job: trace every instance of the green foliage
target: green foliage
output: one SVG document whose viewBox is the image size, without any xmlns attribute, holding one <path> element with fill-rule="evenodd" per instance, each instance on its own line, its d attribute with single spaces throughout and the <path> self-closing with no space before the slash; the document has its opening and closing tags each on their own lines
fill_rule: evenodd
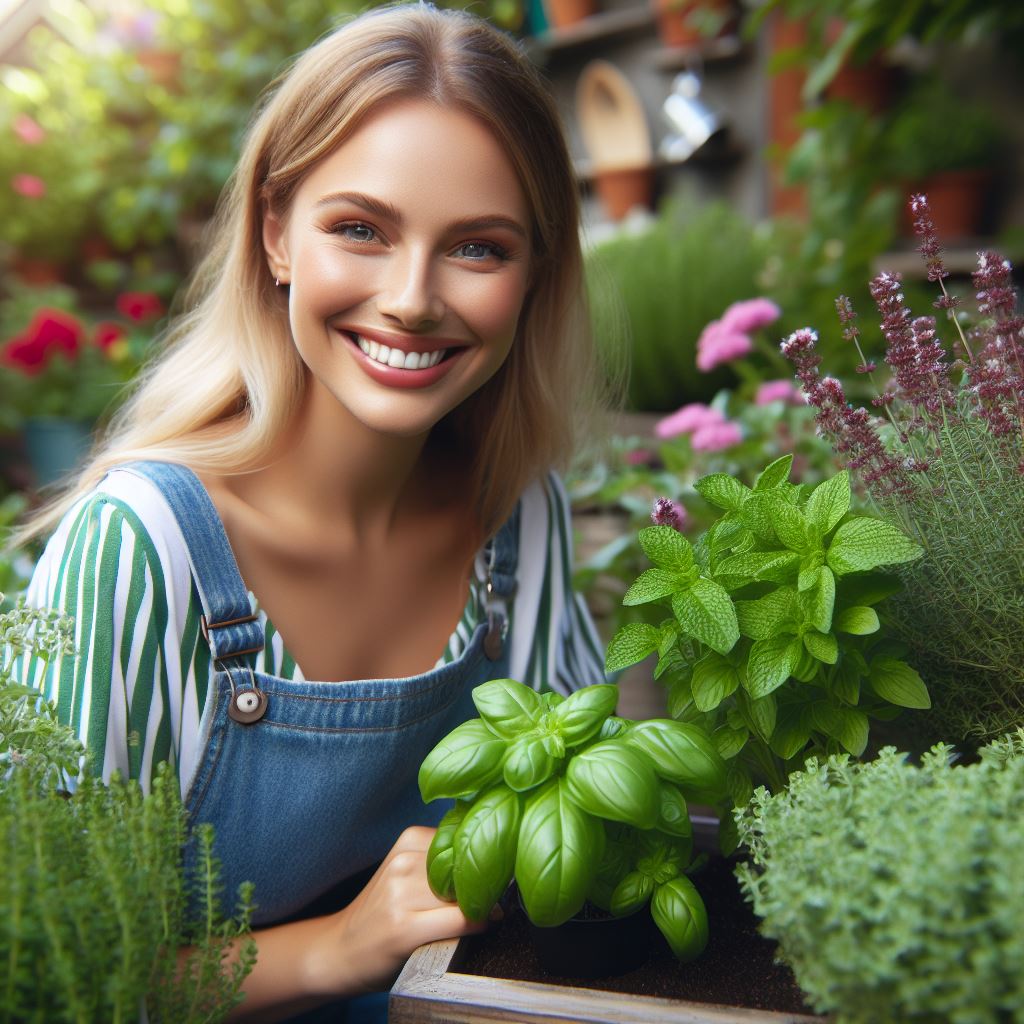
<svg viewBox="0 0 1024 1024">
<path fill-rule="evenodd" d="M 614 716 L 618 688 L 607 683 L 583 687 L 566 698 L 551 693 L 541 695 L 513 680 L 499 678 L 476 687 L 472 694 L 481 717 L 458 726 L 434 748 L 421 765 L 418 782 L 425 802 L 442 796 L 457 799 L 440 823 L 427 855 L 428 882 L 439 899 L 456 900 L 468 918 L 483 921 L 514 875 L 530 920 L 541 926 L 557 926 L 578 912 L 587 899 L 619 916 L 652 902 L 653 917 L 680 960 L 699 956 L 707 942 L 707 918 L 700 897 L 682 874 L 691 863 L 692 831 L 685 801 L 711 791 L 720 797 L 725 787 L 725 765 L 708 737 L 698 727 L 669 720 L 634 723 Z"/>
<path fill-rule="evenodd" d="M 980 762 L 955 768 L 950 746 L 939 744 L 916 765 L 889 746 L 873 762 L 857 765 L 846 754 L 808 761 L 803 771 L 790 776 L 788 790 L 773 796 L 760 788 L 747 808 L 736 813 L 741 840 L 751 853 L 751 863 L 736 868 L 742 889 L 763 921 L 762 932 L 779 943 L 779 951 L 816 1011 L 835 1013 L 838 1024 L 876 1024 L 881 1021 L 975 1024 L 1024 1021 L 1024 747 L 1024 729 L 984 747 Z"/>
<path fill-rule="evenodd" d="M 633 409 L 670 411 L 689 400 L 710 398 L 730 378 L 727 370 L 704 376 L 695 368 L 696 344 L 703 327 L 733 302 L 757 294 L 756 277 L 762 262 L 753 227 L 723 203 L 709 204 L 695 210 L 677 203 L 665 206 L 654 223 L 636 233 L 622 234 L 595 247 L 588 255 L 588 279 L 597 338 L 602 348 L 609 351 L 621 342 L 618 312 L 623 305 L 628 319 L 631 371 L 627 401 Z"/>
<path fill-rule="evenodd" d="M 644 571 L 624 598 L 628 604 L 668 604 L 672 617 L 623 626 L 608 647 L 606 669 L 613 672 L 657 652 L 656 676 L 668 684 L 670 714 L 701 726 L 714 742 L 711 753 L 730 762 L 729 790 L 738 805 L 756 777 L 777 791 L 807 753 L 846 750 L 858 757 L 866 749 L 869 717 L 890 718 L 897 707 L 928 707 L 925 685 L 882 635 L 874 605 L 895 588 L 892 580 L 877 569 L 918 559 L 923 550 L 887 521 L 852 514 L 849 475 L 844 471 L 812 488 L 788 483 L 791 455 L 769 464 L 750 488 L 727 474 L 711 474 L 696 483 L 697 492 L 724 513 L 693 545 L 668 525 L 641 529 L 639 542 L 656 568 Z"/>
<path fill-rule="evenodd" d="M 889 139 L 888 152 L 892 177 L 897 180 L 920 181 L 932 173 L 949 170 L 990 169 L 998 165 L 1002 149 L 1003 133 L 997 119 L 984 108 L 964 100 L 939 78 L 919 81 L 894 114 L 888 132 Z"/>
<path fill-rule="evenodd" d="M 229 945 L 247 932 L 252 887 L 242 887 L 236 923 L 219 917 L 219 867 L 212 852 L 212 830 L 207 826 L 198 833 L 199 859 L 195 874 L 186 878 L 179 862 L 187 825 L 176 780 L 165 764 L 158 773 L 151 793 L 145 797 L 137 783 L 113 778 L 109 787 L 85 773 L 71 794 L 57 787 L 77 775 L 85 752 L 72 731 L 57 721 L 56 709 L 36 692 L 11 682 L 11 660 L 21 654 L 46 658 L 72 651 L 72 622 L 19 604 L 0 618 L 0 825 L 7 852 L 0 887 L 0 965 L 0 1021 L 92 1022 L 136 1020 L 143 1004 L 152 1022 L 210 1022 L 220 1020 L 240 1001 L 239 987 L 256 959 L 253 942 L 243 940 L 231 964 L 225 963 Z"/>
</svg>

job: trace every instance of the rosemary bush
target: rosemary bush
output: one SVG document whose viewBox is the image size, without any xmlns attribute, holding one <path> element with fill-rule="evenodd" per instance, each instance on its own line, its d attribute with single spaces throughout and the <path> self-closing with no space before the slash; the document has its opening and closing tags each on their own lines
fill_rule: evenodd
<svg viewBox="0 0 1024 1024">
<path fill-rule="evenodd" d="M 741 888 L 763 921 L 762 933 L 779 942 L 779 952 L 817 1012 L 835 1012 L 838 1024 L 879 1024 L 893 1021 L 938 1024 L 992 1024 L 1024 1021 L 1024 740 L 1024 729 L 982 747 L 980 762 L 954 768 L 951 745 L 938 744 L 915 765 L 892 747 L 885 747 L 874 762 L 855 765 L 846 754 L 808 760 L 805 770 L 790 777 L 788 789 L 772 797 L 762 787 L 745 810 L 735 812 L 741 840 L 748 847 L 753 861 L 737 866 Z"/>
<path fill-rule="evenodd" d="M 243 942 L 231 966 L 224 965 L 229 943 L 248 929 L 250 891 L 242 891 L 237 923 L 219 918 L 219 869 L 212 852 L 212 829 L 199 832 L 200 867 L 187 879 L 181 869 L 181 848 L 187 832 L 176 781 L 166 766 L 157 775 L 151 793 L 144 796 L 138 784 L 114 778 L 108 786 L 86 774 L 78 780 L 73 795 L 59 787 L 78 774 L 85 754 L 73 731 L 57 722 L 56 709 L 35 691 L 11 682 L 11 659 L 23 653 L 45 658 L 72 651 L 72 623 L 66 618 L 20 605 L 0 616 L 0 828 L 7 852 L 0 887 L 0 1021 L 88 1024 L 135 1021 L 144 1006 L 151 1022 L 204 1022 L 221 1020 L 239 1000 L 239 986 L 255 960 L 253 942 Z M 180 948 L 191 945 L 189 955 L 179 955 Z"/>
<path fill-rule="evenodd" d="M 967 331 L 943 282 L 947 276 L 924 196 L 914 196 L 910 203 L 930 279 L 942 288 L 935 305 L 956 330 L 952 359 L 938 337 L 935 316 L 914 317 L 905 305 L 900 275 L 882 273 L 870 287 L 880 313 L 891 377 L 873 401 L 887 417 L 881 424 L 864 409 L 851 409 L 839 381 L 819 375 L 815 331 L 799 329 L 783 342 L 782 350 L 795 364 L 808 402 L 816 408 L 817 427 L 856 473 L 883 516 L 898 525 L 925 549 L 925 558 L 897 569 L 905 586 L 888 607 L 889 627 L 909 647 L 910 659 L 927 681 L 934 705 L 926 721 L 934 736 L 975 745 L 1024 724 L 1024 464 L 1024 318 L 1019 314 L 1010 263 L 994 252 L 981 252 L 973 281 L 978 303 L 977 316 L 967 318 Z M 847 298 L 836 301 L 845 339 L 858 347 L 860 370 L 873 381 L 876 365 L 861 352 L 856 316 Z"/>
</svg>

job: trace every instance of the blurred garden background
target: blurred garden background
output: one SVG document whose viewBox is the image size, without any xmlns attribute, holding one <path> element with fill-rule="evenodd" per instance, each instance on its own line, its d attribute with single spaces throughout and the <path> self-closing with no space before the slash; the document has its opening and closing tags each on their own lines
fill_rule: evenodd
<svg viewBox="0 0 1024 1024">
<path fill-rule="evenodd" d="M 869 279 L 882 268 L 900 271 L 909 305 L 927 313 L 936 294 L 916 253 L 905 202 L 912 191 L 928 193 L 954 291 L 970 292 L 976 250 L 993 247 L 1016 262 L 1024 255 L 1024 48 L 1024 7 L 1014 0 L 766 0 L 580 0 L 567 12 L 554 0 L 454 0 L 519 37 L 548 80 L 563 113 L 580 179 L 596 333 L 610 360 L 625 349 L 631 367 L 623 410 L 609 443 L 584 455 L 569 481 L 577 513 L 580 579 L 607 637 L 622 620 L 621 594 L 635 571 L 635 532 L 658 495 L 676 501 L 684 532 L 700 533 L 711 513 L 690 485 L 706 472 L 752 473 L 783 453 L 795 452 L 793 479 L 814 484 L 839 466 L 793 383 L 793 369 L 778 353 L 779 339 L 804 324 L 818 329 L 822 359 L 858 403 L 871 394 L 856 351 L 843 339 L 833 303 L 840 293 L 870 315 Z M 155 345 L 191 268 L 259 93 L 295 54 L 365 3 L 213 0 L 0 0 L 0 531 L 80 458 Z M 0 564 L 0 591 L 14 591 L 32 562 L 30 552 Z M 861 343 L 868 356 L 884 348 L 876 316 L 863 317 Z M 614 190 L 626 183 L 640 187 L 631 200 Z"/>
</svg>

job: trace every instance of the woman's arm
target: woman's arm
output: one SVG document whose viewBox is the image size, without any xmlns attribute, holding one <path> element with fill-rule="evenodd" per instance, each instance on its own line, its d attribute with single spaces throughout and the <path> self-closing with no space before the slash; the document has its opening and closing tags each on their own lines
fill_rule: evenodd
<svg viewBox="0 0 1024 1024">
<path fill-rule="evenodd" d="M 252 1022 L 275 1022 L 329 1001 L 386 989 L 392 984 L 411 953 L 421 944 L 483 931 L 488 925 L 469 922 L 456 904 L 440 901 L 429 889 L 426 872 L 426 853 L 436 829 L 416 826 L 405 830 L 361 893 L 347 907 L 334 914 L 256 931 L 253 936 L 257 946 L 257 962 L 242 986 L 245 998 L 228 1019 Z"/>
</svg>

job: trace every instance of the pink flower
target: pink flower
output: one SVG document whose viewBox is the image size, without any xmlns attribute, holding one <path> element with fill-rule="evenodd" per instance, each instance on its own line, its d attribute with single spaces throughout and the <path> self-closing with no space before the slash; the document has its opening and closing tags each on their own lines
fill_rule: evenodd
<svg viewBox="0 0 1024 1024">
<path fill-rule="evenodd" d="M 116 307 L 121 314 L 136 323 L 141 323 L 159 317 L 163 312 L 163 306 L 159 297 L 152 293 L 146 292 L 124 292 L 116 298 Z"/>
<path fill-rule="evenodd" d="M 803 404 L 801 392 L 791 381 L 783 379 L 779 380 L 766 381 L 759 386 L 755 395 L 755 405 L 762 406 L 780 400 L 790 404 Z"/>
<path fill-rule="evenodd" d="M 695 431 L 691 439 L 691 445 L 694 451 L 701 451 L 714 452 L 728 448 L 742 441 L 742 433 L 740 428 L 736 423 L 725 421 L 725 422 L 708 424 Z"/>
<path fill-rule="evenodd" d="M 706 425 L 724 422 L 724 416 L 719 412 L 702 403 L 689 403 L 660 421 L 655 425 L 654 432 L 656 436 L 662 439 L 669 439 L 678 435 L 692 432 Z"/>
<path fill-rule="evenodd" d="M 643 448 L 630 451 L 625 454 L 625 463 L 632 466 L 647 465 L 653 462 L 656 454 L 649 449 Z"/>
<path fill-rule="evenodd" d="M 32 118 L 25 114 L 20 114 L 14 119 L 13 129 L 15 133 L 22 142 L 28 145 L 35 145 L 40 143 L 47 137 L 44 129 Z"/>
<path fill-rule="evenodd" d="M 707 325 L 698 339 L 696 365 L 703 372 L 707 372 L 722 363 L 744 356 L 752 350 L 753 344 L 748 335 L 726 325 L 724 321 L 715 320 Z"/>
<path fill-rule="evenodd" d="M 727 330 L 742 333 L 748 333 L 769 325 L 779 318 L 781 311 L 777 304 L 767 298 L 759 297 L 731 304 L 722 316 L 721 323 Z"/>
<path fill-rule="evenodd" d="M 12 186 L 15 192 L 27 198 L 40 198 L 44 196 L 47 190 L 45 182 L 37 176 L 29 174 L 17 174 L 12 179 Z"/>
</svg>

